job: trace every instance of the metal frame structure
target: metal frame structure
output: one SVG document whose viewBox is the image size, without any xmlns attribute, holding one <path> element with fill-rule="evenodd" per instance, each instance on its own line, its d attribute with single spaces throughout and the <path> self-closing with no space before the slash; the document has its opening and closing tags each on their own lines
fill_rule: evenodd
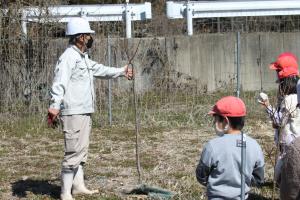
<svg viewBox="0 0 300 200">
<path fill-rule="evenodd" d="M 31 22 L 42 23 L 53 22 L 66 23 L 71 19 L 77 17 L 85 17 L 89 21 L 121 21 L 125 22 L 126 30 L 126 38 L 132 38 L 132 21 L 138 21 L 150 19 L 152 18 L 151 3 L 147 2 L 138 4 L 130 4 L 128 0 L 126 0 L 126 4 L 104 4 L 82 5 L 61 5 L 45 7 L 26 7 L 19 10 L 19 12 L 22 16 L 21 22 L 22 32 L 25 38 L 27 38 L 27 24 Z M 112 123 L 112 108 L 111 85 L 111 80 L 108 80 L 108 87 L 109 92 L 108 96 L 109 102 L 109 120 L 110 126 Z M 110 54 L 111 50 L 110 48 L 109 35 L 108 38 L 108 64 L 110 67 Z M 7 9 L 1 10 L 5 15 L 8 11 Z"/>
<path fill-rule="evenodd" d="M 37 22 L 41 23 L 50 22 L 68 22 L 71 18 L 78 17 L 85 17 L 89 21 L 126 21 L 126 37 L 131 38 L 132 21 L 145 20 L 152 18 L 151 7 L 151 3 L 146 2 L 141 4 L 129 4 L 128 2 L 125 4 L 108 4 L 86 5 L 77 5 L 67 6 L 69 5 L 52 6 L 45 8 L 33 7 L 29 7 L 22 9 L 22 28 L 24 35 L 27 35 L 27 22 Z"/>
<path fill-rule="evenodd" d="M 166 14 L 169 19 L 173 19 L 186 18 L 187 24 L 188 35 L 193 35 L 193 18 L 209 18 L 230 17 L 253 16 L 268 16 L 291 15 L 300 15 L 300 1 L 296 0 L 263 0 L 259 1 L 247 0 L 228 0 L 226 1 L 213 1 L 209 2 L 207 1 L 203 2 L 199 1 L 189 1 L 181 2 L 167 1 L 166 6 Z"/>
</svg>

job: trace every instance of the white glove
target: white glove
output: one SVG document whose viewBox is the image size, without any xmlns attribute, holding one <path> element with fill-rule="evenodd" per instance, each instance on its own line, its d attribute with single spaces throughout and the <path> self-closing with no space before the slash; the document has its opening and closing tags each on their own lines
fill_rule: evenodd
<svg viewBox="0 0 300 200">
<path fill-rule="evenodd" d="M 258 103 L 264 103 L 269 100 L 268 95 L 265 93 L 261 92 L 258 97 L 257 99 Z"/>
</svg>

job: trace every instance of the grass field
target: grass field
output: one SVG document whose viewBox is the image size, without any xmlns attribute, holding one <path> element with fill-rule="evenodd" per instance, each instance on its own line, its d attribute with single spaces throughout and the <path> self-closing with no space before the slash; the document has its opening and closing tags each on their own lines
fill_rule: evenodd
<svg viewBox="0 0 300 200">
<path fill-rule="evenodd" d="M 195 177 L 195 170 L 201 150 L 206 141 L 214 137 L 213 127 L 210 118 L 205 115 L 215 101 L 221 95 L 215 95 L 213 99 L 203 101 L 188 107 L 189 102 L 185 104 L 172 104 L 172 106 L 163 106 L 159 113 L 152 104 L 147 111 L 141 109 L 141 131 L 140 138 L 142 177 L 143 182 L 148 185 L 161 187 L 177 193 L 174 199 L 205 199 L 205 188 L 198 184 Z M 44 113 L 34 116 L 24 116 L 14 117 L 10 114 L 2 114 L 0 120 L 0 199 L 6 200 L 21 199 L 59 199 L 60 187 L 60 166 L 63 154 L 63 135 L 59 129 L 50 129 L 45 126 Z M 138 178 L 135 163 L 135 135 L 133 123 L 115 125 L 111 127 L 104 125 L 100 128 L 95 122 L 91 139 L 89 159 L 85 167 L 86 175 L 86 182 L 89 187 L 99 189 L 101 194 L 90 196 L 77 196 L 76 199 L 147 199 L 143 196 L 125 195 L 123 191 L 136 185 Z M 245 131 L 259 142 L 264 150 L 266 163 L 265 184 L 260 188 L 252 188 L 250 199 L 271 199 L 273 170 L 271 155 L 274 155 L 273 131 L 264 113 L 259 107 L 250 106 Z M 248 94 L 249 99 L 255 94 Z M 278 200 L 278 190 L 275 196 Z M 98 115 L 94 115 L 96 122 Z M 248 106 L 250 101 L 245 100 Z M 159 116 L 152 114 L 157 112 Z"/>
</svg>

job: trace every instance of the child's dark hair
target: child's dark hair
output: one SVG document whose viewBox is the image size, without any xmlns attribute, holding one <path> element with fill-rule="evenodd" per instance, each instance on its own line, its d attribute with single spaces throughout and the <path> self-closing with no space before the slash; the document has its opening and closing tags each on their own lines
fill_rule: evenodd
<svg viewBox="0 0 300 200">
<path fill-rule="evenodd" d="M 236 130 L 242 130 L 244 126 L 245 122 L 245 117 L 228 117 L 229 122 L 231 127 Z"/>
<path fill-rule="evenodd" d="M 290 76 L 292 77 L 288 77 L 281 79 L 280 78 L 279 87 L 279 94 L 280 96 L 293 94 L 297 94 L 297 83 L 299 79 L 299 77 L 297 76 Z"/>
<path fill-rule="evenodd" d="M 227 117 L 229 121 L 230 126 L 234 129 L 237 130 L 242 130 L 244 126 L 245 122 L 245 117 Z M 221 122 L 222 122 L 226 119 L 222 116 L 218 115 L 215 116 L 217 116 L 217 120 Z"/>
</svg>

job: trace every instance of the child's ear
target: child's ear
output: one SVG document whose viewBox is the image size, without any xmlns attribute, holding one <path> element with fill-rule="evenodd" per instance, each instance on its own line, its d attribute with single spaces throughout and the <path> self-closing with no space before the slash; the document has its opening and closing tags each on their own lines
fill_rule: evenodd
<svg viewBox="0 0 300 200">
<path fill-rule="evenodd" d="M 225 116 L 224 118 L 224 122 L 228 125 L 230 124 L 228 117 Z"/>
<path fill-rule="evenodd" d="M 225 131 L 229 130 L 230 126 L 230 122 L 228 118 L 226 117 L 224 117 L 224 122 L 223 120 L 224 125 L 224 129 Z"/>
</svg>

